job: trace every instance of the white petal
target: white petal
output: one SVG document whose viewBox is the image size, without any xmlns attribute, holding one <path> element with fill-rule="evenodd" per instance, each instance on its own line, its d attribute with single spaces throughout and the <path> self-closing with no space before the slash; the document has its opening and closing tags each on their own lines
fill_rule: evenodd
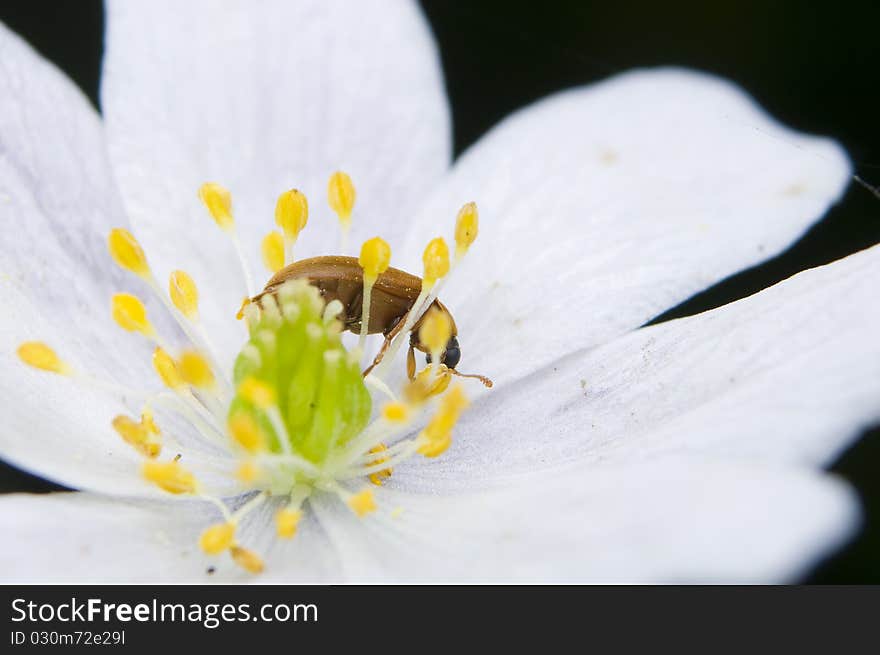
<svg viewBox="0 0 880 655">
<path fill-rule="evenodd" d="M 399 504 L 403 512 L 370 529 L 350 519 L 324 511 L 321 518 L 334 542 L 351 564 L 346 570 L 350 578 L 357 581 L 444 582 L 766 583 L 791 581 L 852 534 L 858 523 L 855 494 L 836 480 L 820 473 L 696 458 L 666 459 L 621 466 L 593 466 L 522 476 L 503 489 L 455 497 L 407 495 L 391 492 L 382 498 L 389 508 Z"/>
<path fill-rule="evenodd" d="M 257 579 L 236 569 L 226 557 L 208 558 L 195 546 L 201 530 L 220 519 L 207 503 L 135 502 L 80 493 L 43 496 L 15 495 L 0 498 L 0 527 L 8 538 L 0 560 L 0 578 L 5 582 L 215 582 L 470 581 L 614 582 L 699 581 L 767 582 L 789 580 L 851 533 L 856 523 L 855 500 L 847 488 L 824 476 L 787 469 L 770 469 L 691 459 L 681 462 L 667 458 L 662 462 L 557 472 L 551 476 L 526 476 L 506 489 L 463 496 L 435 497 L 379 490 L 384 516 L 358 520 L 338 502 L 321 497 L 308 504 L 320 515 L 320 528 L 309 515 L 293 540 L 284 543 L 271 536 L 273 507 L 267 505 L 249 514 L 237 532 L 240 542 L 264 555 L 267 571 Z M 388 508 L 403 509 L 389 517 Z"/>
<path fill-rule="evenodd" d="M 307 193 L 312 216 L 295 254 L 300 257 L 337 251 L 338 223 L 327 206 L 327 179 L 340 167 L 351 175 L 358 190 L 351 244 L 379 232 L 395 238 L 407 224 L 418 203 L 448 166 L 450 154 L 449 120 L 438 59 L 428 28 L 414 1 L 330 2 L 185 2 L 110 2 L 102 97 L 112 160 L 134 225 L 157 269 L 165 275 L 174 267 L 186 269 L 205 290 L 205 320 L 225 347 L 235 350 L 242 338 L 231 318 L 245 293 L 233 251 L 198 201 L 196 191 L 203 181 L 217 181 L 229 187 L 248 256 L 258 263 L 259 239 L 274 227 L 274 204 L 279 193 L 294 186 Z M 260 266 L 257 285 L 269 278 Z"/>
<path fill-rule="evenodd" d="M 131 504 L 118 499 L 82 493 L 60 493 L 42 496 L 21 494 L 0 497 L 0 521 L 6 540 L 0 556 L 0 579 L 7 583 L 29 583 L 174 582 L 186 579 L 208 578 L 197 546 L 199 518 L 204 526 L 212 519 L 207 513 L 201 515 L 186 504 L 149 503 Z"/>
<path fill-rule="evenodd" d="M 208 557 L 197 546 L 199 536 L 204 529 L 220 520 L 218 512 L 205 502 L 177 502 L 133 501 L 83 493 L 62 493 L 43 496 L 19 494 L 0 497 L 0 530 L 5 536 L 0 558 L 0 579 L 5 583 L 98 583 L 115 582 L 158 583 L 268 582 L 267 578 L 246 573 L 234 565 L 228 556 Z M 308 529 L 289 542 L 276 543 L 267 558 L 267 574 L 271 574 L 276 560 L 287 562 L 284 567 L 292 581 L 318 582 L 326 575 L 327 543 L 317 531 Z M 260 548 L 268 543 L 273 525 L 270 516 L 249 517 L 236 534 L 243 545 L 264 553 Z M 209 575 L 208 566 L 216 569 Z"/>
<path fill-rule="evenodd" d="M 460 159 L 447 183 L 439 187 L 414 227 L 418 239 L 404 249 L 416 271 L 421 248 L 435 233 L 449 233 L 459 205 L 473 199 L 480 207 L 480 236 L 442 296 L 456 317 L 462 348 L 461 370 L 481 372 L 500 381 L 511 380 L 579 348 L 601 344 L 632 329 L 715 282 L 784 249 L 835 201 L 848 181 L 849 165 L 843 151 L 832 141 L 797 134 L 776 123 L 739 89 L 723 80 L 692 72 L 670 69 L 628 73 L 599 84 L 554 95 L 506 119 Z"/>
<path fill-rule="evenodd" d="M 5 308 L 0 324 L 0 342 L 7 346 L 0 351 L 0 396 L 3 408 L 3 428 L 0 432 L 0 457 L 15 466 L 74 488 L 110 493 L 143 496 L 167 496 L 141 478 L 142 457 L 121 439 L 111 426 L 114 416 L 124 414 L 137 418 L 158 386 L 155 374 L 141 374 L 142 385 L 129 391 L 120 387 L 120 392 L 93 386 L 78 375 L 95 373 L 111 381 L 116 377 L 113 370 L 102 375 L 104 364 L 132 357 L 132 367 L 121 372 L 130 374 L 138 365 L 134 349 L 122 339 L 108 338 L 103 351 L 90 353 L 91 344 L 69 325 L 59 325 L 41 312 L 33 300 L 10 284 L 0 284 L 0 306 Z M 192 426 L 182 419 L 178 408 L 173 411 L 154 400 L 152 404 L 156 421 L 161 430 L 165 458 L 180 452 L 205 486 L 216 493 L 228 494 L 235 491 L 233 479 L 213 471 L 217 465 L 233 471 L 226 440 L 218 437 L 213 444 L 199 437 Z M 77 372 L 71 376 L 62 376 L 30 368 L 17 358 L 16 345 L 34 339 L 46 341 Z M 142 362 L 149 363 L 149 353 L 141 353 Z"/>
<path fill-rule="evenodd" d="M 124 491 L 143 484 L 127 468 L 137 471 L 132 455 L 110 428 L 110 420 L 125 409 L 120 400 L 90 393 L 72 381 L 28 369 L 15 355 L 18 344 L 30 340 L 46 341 L 77 370 L 133 386 L 158 382 L 150 369 L 150 344 L 124 332 L 109 319 L 109 300 L 114 291 L 135 290 L 143 295 L 143 288 L 116 268 L 107 252 L 106 237 L 112 225 L 126 225 L 105 154 L 102 125 L 80 91 L 15 35 L 0 24 L 0 141 L 0 224 L 4 233 L 0 245 L 0 344 L 0 396 L 4 410 L 4 425 L 0 435 L 0 456 L 18 466 L 67 484 Z"/>
<path fill-rule="evenodd" d="M 880 420 L 880 342 L 876 337 L 880 308 L 876 300 L 876 279 L 880 264 L 880 246 L 829 265 L 809 270 L 749 298 L 703 314 L 646 328 L 599 348 L 570 356 L 465 414 L 454 447 L 435 462 L 421 462 L 395 473 L 395 479 L 434 488 L 481 485 L 491 478 L 569 462 L 632 461 L 679 453 L 706 454 L 786 465 L 819 466 L 828 464 L 864 429 Z"/>
</svg>

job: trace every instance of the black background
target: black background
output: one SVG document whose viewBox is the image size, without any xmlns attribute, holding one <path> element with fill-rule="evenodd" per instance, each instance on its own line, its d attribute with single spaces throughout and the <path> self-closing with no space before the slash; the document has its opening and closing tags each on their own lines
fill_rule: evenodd
<svg viewBox="0 0 880 655">
<path fill-rule="evenodd" d="M 456 154 L 462 151 L 508 112 L 556 90 L 595 81 L 635 66 L 677 64 L 714 72 L 738 82 L 777 118 L 796 129 L 833 136 L 847 148 L 861 177 L 880 184 L 880 98 L 877 70 L 880 35 L 880 3 L 743 0 L 736 2 L 645 2 L 550 0 L 542 2 L 422 0 L 440 47 L 454 117 Z M 783 255 L 728 279 L 655 320 L 691 314 L 741 298 L 804 269 L 825 263 L 880 242 L 880 201 L 863 188 L 853 185 L 840 205 Z M 102 35 L 102 9 L 99 0 L 2 0 L 0 18 L 67 73 L 97 104 Z M 858 539 L 815 569 L 806 583 L 880 583 L 880 429 L 866 433 L 832 468 L 855 486 L 863 499 L 866 525 Z M 43 492 L 59 488 L 0 463 L 0 492 Z"/>
</svg>

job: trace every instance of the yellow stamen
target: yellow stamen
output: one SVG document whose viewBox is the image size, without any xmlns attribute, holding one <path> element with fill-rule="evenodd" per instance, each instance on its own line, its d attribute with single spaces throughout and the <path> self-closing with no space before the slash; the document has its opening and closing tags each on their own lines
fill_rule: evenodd
<svg viewBox="0 0 880 655">
<path fill-rule="evenodd" d="M 437 281 L 448 273 L 450 267 L 449 256 L 449 251 L 445 241 L 442 237 L 438 237 L 431 240 L 426 247 L 423 256 L 424 271 L 422 291 L 431 289 Z"/>
<path fill-rule="evenodd" d="M 34 341 L 22 343 L 18 348 L 17 353 L 18 357 L 26 364 L 34 368 L 45 371 L 65 375 L 71 372 L 70 367 L 58 357 L 54 350 L 44 343 Z"/>
<path fill-rule="evenodd" d="M 256 480 L 259 474 L 259 469 L 256 463 L 251 460 L 244 460 L 238 467 L 236 471 L 236 476 L 238 480 L 244 483 L 251 483 Z"/>
<path fill-rule="evenodd" d="M 469 202 L 462 207 L 457 215 L 455 231 L 456 251 L 455 257 L 457 261 L 462 258 L 470 246 L 475 240 L 478 234 L 478 211 L 475 202 Z"/>
<path fill-rule="evenodd" d="M 275 273 L 284 267 L 285 259 L 285 243 L 281 233 L 274 231 L 270 231 L 263 239 L 261 243 L 261 252 L 263 264 L 270 272 Z"/>
<path fill-rule="evenodd" d="M 196 489 L 196 480 L 192 473 L 183 468 L 177 461 L 160 462 L 146 461 L 142 467 L 142 473 L 145 479 L 155 484 L 169 493 L 176 494 L 194 493 Z"/>
<path fill-rule="evenodd" d="M 140 453 L 146 457 L 152 459 L 156 458 L 161 452 L 162 445 L 158 443 L 153 441 L 149 441 L 141 446 L 136 446 Z"/>
<path fill-rule="evenodd" d="M 115 322 L 125 330 L 137 332 L 149 337 L 155 336 L 155 330 L 147 318 L 145 307 L 141 300 L 132 294 L 124 293 L 117 293 L 112 298 L 111 314 Z"/>
<path fill-rule="evenodd" d="M 298 525 L 302 517 L 302 510 L 286 508 L 276 512 L 275 518 L 277 535 L 281 538 L 289 539 L 293 537 L 297 531 Z"/>
<path fill-rule="evenodd" d="M 238 390 L 241 395 L 247 400 L 258 407 L 262 409 L 268 408 L 276 403 L 276 394 L 274 389 L 270 385 L 252 377 L 248 377 L 240 383 Z"/>
<path fill-rule="evenodd" d="M 441 400 L 438 411 L 423 431 L 419 434 L 418 440 L 420 445 L 417 451 L 427 457 L 435 457 L 443 453 L 451 443 L 451 433 L 462 411 L 469 403 L 462 390 L 461 385 L 456 385 Z"/>
<path fill-rule="evenodd" d="M 232 546 L 235 534 L 235 525 L 230 522 L 226 522 L 213 525 L 204 530 L 199 539 L 199 546 L 206 554 L 213 555 L 220 554 Z"/>
<path fill-rule="evenodd" d="M 239 546 L 232 546 L 230 552 L 235 563 L 249 572 L 255 574 L 261 573 L 264 568 L 263 560 L 254 552 Z"/>
<path fill-rule="evenodd" d="M 159 435 L 161 432 L 154 420 L 152 414 L 149 410 L 144 410 L 141 415 L 141 425 L 146 429 L 148 433 L 155 435 Z"/>
<path fill-rule="evenodd" d="M 377 486 L 381 486 L 393 473 L 393 469 L 389 467 L 370 474 L 368 477 L 371 483 Z M 387 450 L 386 446 L 383 444 L 379 444 L 367 451 L 372 454 L 381 454 Z M 367 466 L 371 466 L 381 464 L 387 461 L 388 457 L 378 457 L 378 458 L 368 463 Z"/>
<path fill-rule="evenodd" d="M 207 389 L 212 388 L 215 382 L 215 378 L 208 361 L 199 353 L 192 351 L 187 351 L 182 354 L 177 364 L 177 369 L 184 382 L 198 388 Z"/>
<path fill-rule="evenodd" d="M 363 283 L 361 325 L 358 347 L 362 350 L 364 346 L 369 330 L 372 288 L 379 276 L 389 268 L 391 252 L 390 247 L 381 237 L 375 237 L 366 241 L 362 246 L 359 259 L 359 263 L 363 270 Z"/>
<path fill-rule="evenodd" d="M 292 247 L 302 230 L 306 226 L 308 218 L 308 203 L 305 195 L 296 189 L 292 189 L 281 194 L 278 199 L 275 211 L 276 224 L 283 229 L 284 241 L 288 251 L 286 255 L 286 260 L 292 260 Z"/>
<path fill-rule="evenodd" d="M 435 307 L 431 307 L 424 318 L 419 330 L 419 338 L 422 344 L 426 345 L 432 355 L 433 361 L 439 363 L 438 355 L 445 351 L 447 345 L 452 335 L 452 324 L 448 313 L 439 310 Z"/>
<path fill-rule="evenodd" d="M 185 383 L 179 372 L 176 364 L 171 356 L 164 350 L 160 346 L 155 348 L 152 359 L 153 366 L 163 383 L 170 389 L 178 390 L 185 386 Z"/>
<path fill-rule="evenodd" d="M 248 263 L 244 253 L 241 241 L 236 231 L 231 206 L 231 194 L 227 189 L 216 183 L 204 183 L 199 190 L 199 196 L 219 227 L 229 235 L 235 248 L 239 260 L 249 297 L 253 296 L 255 292 Z"/>
<path fill-rule="evenodd" d="M 244 297 L 237 313 L 236 314 L 236 319 L 241 320 L 245 315 L 245 311 L 247 307 L 251 304 L 251 299 L 248 297 Z"/>
<path fill-rule="evenodd" d="M 227 231 L 234 229 L 234 219 L 232 214 L 231 199 L 231 195 L 229 191 L 221 185 L 214 183 L 205 183 L 200 188 L 198 194 L 200 198 L 219 227 Z"/>
<path fill-rule="evenodd" d="M 181 270 L 176 270 L 171 273 L 169 280 L 169 295 L 176 308 L 189 319 L 195 321 L 198 317 L 198 290 L 192 278 L 185 272 Z"/>
<path fill-rule="evenodd" d="M 359 260 L 359 264 L 363 268 L 365 280 L 369 279 L 374 281 L 383 273 L 388 269 L 390 263 L 391 251 L 390 247 L 386 241 L 377 236 L 365 241 L 361 249 Z"/>
<path fill-rule="evenodd" d="M 430 398 L 443 393 L 449 386 L 451 379 L 451 374 L 448 368 L 442 364 L 436 367 L 432 364 L 418 373 L 413 381 L 404 388 L 404 396 L 407 401 L 416 405 L 422 404 Z"/>
<path fill-rule="evenodd" d="M 143 420 L 139 423 L 124 415 L 117 415 L 112 422 L 112 426 L 125 442 L 132 446 L 143 455 L 149 458 L 155 458 L 161 451 L 161 445 L 152 438 L 151 434 L 158 434 L 158 430 L 150 417 L 148 424 Z"/>
<path fill-rule="evenodd" d="M 441 399 L 440 404 L 440 412 L 447 416 L 454 417 L 453 424 L 461 413 L 470 403 L 463 391 L 463 387 L 459 384 L 452 388 L 448 394 Z"/>
<path fill-rule="evenodd" d="M 144 252 L 136 239 L 128 230 L 121 228 L 113 228 L 108 237 L 108 248 L 112 258 L 122 268 L 143 277 L 149 276 L 150 271 Z"/>
<path fill-rule="evenodd" d="M 331 175 L 328 185 L 328 201 L 331 208 L 338 216 L 344 230 L 347 230 L 350 225 L 351 214 L 356 200 L 356 193 L 355 188 L 349 175 L 341 171 L 337 171 Z"/>
<path fill-rule="evenodd" d="M 389 402 L 384 405 L 382 409 L 382 417 L 386 420 L 393 423 L 402 423 L 408 421 L 410 414 L 409 406 L 405 403 L 401 402 Z"/>
<path fill-rule="evenodd" d="M 347 500 L 348 507 L 359 517 L 362 517 L 376 510 L 377 506 L 373 495 L 373 491 L 368 488 L 358 493 L 350 495 Z"/>
<path fill-rule="evenodd" d="M 231 436 L 243 449 L 252 454 L 265 450 L 266 442 L 265 437 L 256 421 L 250 414 L 243 412 L 239 412 L 230 417 L 228 424 L 228 429 Z"/>
<path fill-rule="evenodd" d="M 447 433 L 440 434 L 429 440 L 425 440 L 419 447 L 417 452 L 428 458 L 434 458 L 439 456 L 447 450 L 451 444 L 451 433 Z"/>
</svg>

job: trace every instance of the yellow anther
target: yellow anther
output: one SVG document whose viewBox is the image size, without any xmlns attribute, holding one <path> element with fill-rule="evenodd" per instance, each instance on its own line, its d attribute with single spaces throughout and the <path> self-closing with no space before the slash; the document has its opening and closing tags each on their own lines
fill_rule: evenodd
<svg viewBox="0 0 880 655">
<path fill-rule="evenodd" d="M 289 242 L 295 241 L 302 230 L 306 226 L 308 219 L 308 203 L 305 195 L 296 189 L 292 189 L 281 194 L 276 202 L 275 216 L 276 224 L 282 228 L 285 239 Z"/>
<path fill-rule="evenodd" d="M 54 350 L 44 343 L 35 341 L 22 343 L 17 350 L 17 355 L 25 364 L 38 369 L 59 374 L 70 374 L 70 367 L 58 357 Z"/>
<path fill-rule="evenodd" d="M 150 271 L 145 255 L 140 245 L 133 235 L 128 230 L 121 228 L 113 228 L 108 237 L 108 248 L 112 258 L 122 268 L 143 277 L 148 275 Z"/>
<path fill-rule="evenodd" d="M 145 423 L 144 416 L 140 423 L 124 415 L 117 415 L 112 422 L 112 426 L 125 442 L 132 446 L 143 455 L 149 458 L 155 458 L 161 451 L 161 444 L 152 437 L 159 432 L 150 416 Z"/>
<path fill-rule="evenodd" d="M 406 403 L 394 401 L 385 404 L 382 409 L 382 417 L 387 421 L 394 423 L 402 423 L 408 421 L 410 414 L 410 408 Z"/>
<path fill-rule="evenodd" d="M 371 483 L 377 486 L 381 486 L 393 473 L 393 469 L 389 467 L 370 474 L 368 477 Z M 384 444 L 379 444 L 369 450 L 369 454 L 375 454 L 379 455 L 388 450 Z M 378 465 L 387 461 L 388 458 L 380 456 L 366 465 L 369 466 Z"/>
<path fill-rule="evenodd" d="M 426 247 L 423 256 L 424 271 L 423 280 L 423 290 L 432 288 L 436 281 L 446 275 L 450 269 L 449 251 L 445 241 L 442 237 L 438 237 L 431 240 Z"/>
<path fill-rule="evenodd" d="M 274 273 L 283 268 L 285 263 L 285 250 L 284 239 L 281 233 L 276 231 L 271 231 L 263 239 L 261 245 L 261 254 L 264 265 L 270 272 Z"/>
<path fill-rule="evenodd" d="M 183 381 L 192 386 L 199 388 L 209 388 L 213 387 L 215 380 L 214 375 L 208 362 L 205 357 L 194 351 L 187 351 L 182 354 L 177 364 L 177 369 Z"/>
<path fill-rule="evenodd" d="M 478 211 L 475 202 L 469 202 L 460 209 L 457 216 L 455 230 L 456 254 L 456 259 L 460 259 L 466 252 L 470 246 L 475 240 L 478 234 Z"/>
<path fill-rule="evenodd" d="M 201 535 L 199 541 L 199 546 L 206 554 L 213 555 L 219 554 L 230 548 L 233 544 L 235 533 L 235 525 L 230 522 L 226 522 L 213 525 L 204 530 Z"/>
<path fill-rule="evenodd" d="M 336 171 L 330 178 L 328 185 L 328 201 L 331 208 L 338 216 L 344 228 L 347 228 L 350 224 L 350 219 L 356 198 L 356 191 L 349 175 L 341 171 Z"/>
<path fill-rule="evenodd" d="M 244 460 L 238 467 L 236 471 L 236 476 L 239 481 L 245 483 L 250 483 L 256 480 L 259 474 L 259 468 L 255 462 L 251 460 Z"/>
<path fill-rule="evenodd" d="M 277 396 L 273 387 L 268 384 L 253 377 L 248 377 L 241 382 L 238 388 L 238 392 L 249 402 L 262 409 L 268 408 L 276 403 Z"/>
<path fill-rule="evenodd" d="M 190 320 L 196 320 L 198 317 L 198 300 L 199 302 L 198 290 L 193 279 L 185 272 L 180 270 L 176 270 L 171 273 L 169 280 L 169 295 L 176 308 Z"/>
<path fill-rule="evenodd" d="M 145 442 L 149 436 L 147 429 L 140 423 L 125 415 L 117 415 L 112 421 L 112 426 L 123 439 L 128 443 L 134 445 Z"/>
<path fill-rule="evenodd" d="M 432 458 L 437 457 L 445 452 L 451 444 L 451 433 L 443 433 L 431 439 L 424 440 L 418 449 L 419 453 L 428 458 Z"/>
<path fill-rule="evenodd" d="M 292 538 L 295 534 L 302 516 L 302 510 L 286 508 L 277 512 L 275 516 L 276 530 L 278 536 L 282 538 Z"/>
<path fill-rule="evenodd" d="M 245 313 L 245 309 L 251 304 L 251 299 L 248 297 L 244 297 L 237 313 L 236 314 L 236 319 L 240 320 L 244 317 Z"/>
<path fill-rule="evenodd" d="M 359 260 L 359 264 L 363 268 L 365 281 L 374 281 L 383 273 L 388 269 L 390 263 L 391 251 L 390 247 L 387 242 L 378 236 L 365 241 L 361 249 Z"/>
<path fill-rule="evenodd" d="M 443 453 L 451 443 L 451 433 L 462 411 L 469 403 L 460 385 L 456 385 L 441 399 L 438 411 L 423 431 L 419 435 L 420 446 L 417 451 L 427 457 L 435 457 Z"/>
<path fill-rule="evenodd" d="M 435 307 L 431 307 L 423 319 L 418 333 L 421 343 L 427 346 L 432 356 L 445 351 L 447 345 L 452 335 L 452 323 L 448 313 L 440 310 Z"/>
<path fill-rule="evenodd" d="M 350 495 L 347 500 L 348 507 L 359 517 L 362 517 L 376 510 L 377 506 L 373 495 L 373 491 L 368 488 L 358 493 Z"/>
<path fill-rule="evenodd" d="M 196 480 L 192 473 L 183 468 L 177 461 L 160 462 L 146 461 L 142 467 L 142 473 L 145 479 L 155 484 L 169 493 L 176 494 L 194 493 L 196 489 Z"/>
<path fill-rule="evenodd" d="M 152 434 L 157 435 L 161 433 L 161 432 L 154 420 L 152 414 L 148 411 L 144 411 L 141 415 L 141 423 L 148 432 Z"/>
<path fill-rule="evenodd" d="M 153 353 L 152 361 L 153 366 L 163 383 L 169 388 L 176 390 L 182 388 L 185 384 L 172 357 L 160 347 L 156 347 Z"/>
<path fill-rule="evenodd" d="M 264 568 L 264 564 L 261 558 L 254 552 L 239 546 L 232 546 L 230 552 L 235 563 L 249 572 L 255 574 L 261 573 Z"/>
<path fill-rule="evenodd" d="M 227 231 L 234 228 L 234 221 L 232 213 L 231 200 L 231 195 L 229 191 L 221 185 L 214 183 L 205 183 L 200 188 L 198 194 L 200 198 L 219 227 Z"/>
<path fill-rule="evenodd" d="M 112 298 L 111 314 L 115 322 L 125 330 L 138 332 L 147 336 L 155 336 L 155 330 L 147 318 L 145 307 L 141 300 L 132 294 L 124 293 L 117 293 Z"/>
<path fill-rule="evenodd" d="M 449 386 L 451 379 L 451 374 L 449 370 L 445 365 L 441 364 L 437 367 L 432 364 L 419 372 L 413 381 L 404 388 L 404 396 L 408 402 L 418 405 L 425 402 L 430 398 L 443 393 Z"/>
<path fill-rule="evenodd" d="M 379 275 L 387 270 L 390 262 L 391 252 L 389 245 L 379 237 L 375 237 L 366 241 L 362 246 L 359 259 L 359 263 L 363 270 L 363 286 L 360 335 L 357 348 L 363 350 L 369 331 L 372 304 L 372 289 Z"/>
<path fill-rule="evenodd" d="M 243 412 L 238 412 L 231 416 L 228 422 L 228 429 L 231 436 L 243 449 L 252 454 L 265 450 L 265 437 L 256 421 L 250 414 Z"/>
<path fill-rule="evenodd" d="M 461 385 L 457 385 L 452 388 L 448 394 L 441 399 L 440 404 L 440 412 L 446 415 L 455 416 L 454 422 L 460 414 L 470 403 L 464 393 Z"/>
<path fill-rule="evenodd" d="M 387 479 L 390 478 L 393 473 L 393 468 L 387 468 L 376 472 L 372 473 L 368 476 L 369 481 L 376 486 L 382 486 Z"/>
<path fill-rule="evenodd" d="M 150 459 L 156 458 L 161 452 L 162 447 L 161 444 L 155 441 L 149 441 L 137 448 L 141 454 Z"/>
</svg>

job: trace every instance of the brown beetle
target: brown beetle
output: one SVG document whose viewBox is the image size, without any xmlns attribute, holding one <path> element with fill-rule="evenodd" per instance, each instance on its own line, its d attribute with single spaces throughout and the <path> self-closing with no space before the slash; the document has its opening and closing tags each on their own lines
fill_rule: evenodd
<svg viewBox="0 0 880 655">
<path fill-rule="evenodd" d="M 267 283 L 263 291 L 250 300 L 257 303 L 264 294 L 274 293 L 286 281 L 293 279 L 306 279 L 319 290 L 325 302 L 341 301 L 343 309 L 338 317 L 347 331 L 360 333 L 363 296 L 363 271 L 357 258 L 344 256 L 320 256 L 294 262 L 278 271 Z M 404 326 L 409 312 L 420 294 L 422 286 L 421 278 L 395 268 L 390 268 L 380 274 L 372 289 L 368 334 L 383 334 L 384 342 L 372 363 L 364 372 L 364 377 L 380 363 L 393 340 Z M 492 386 L 491 380 L 479 375 L 466 375 L 454 371 L 460 360 L 460 351 L 455 324 L 450 311 L 436 298 L 431 305 L 449 317 L 452 327 L 452 335 L 440 360 L 458 376 L 476 378 L 488 387 Z M 414 350 L 425 352 L 427 363 L 431 361 L 429 351 L 419 340 L 419 331 L 426 312 L 411 327 L 407 364 L 407 373 L 410 379 L 414 379 L 416 366 Z"/>
</svg>

